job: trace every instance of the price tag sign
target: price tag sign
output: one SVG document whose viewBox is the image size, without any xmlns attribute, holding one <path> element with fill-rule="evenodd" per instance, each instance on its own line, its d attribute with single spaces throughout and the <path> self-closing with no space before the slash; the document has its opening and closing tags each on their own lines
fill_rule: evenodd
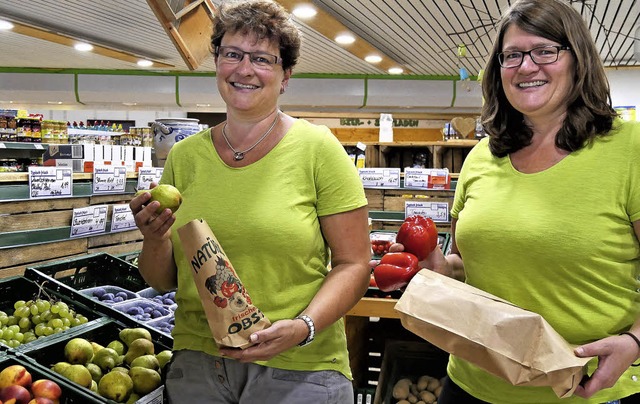
<svg viewBox="0 0 640 404">
<path fill-rule="evenodd" d="M 153 167 L 139 167 L 138 178 L 137 190 L 146 190 L 150 189 L 150 185 L 152 182 L 159 183 L 161 177 L 163 172 L 163 168 Z"/>
<path fill-rule="evenodd" d="M 97 205 L 74 209 L 73 212 L 70 237 L 81 237 L 95 234 L 104 233 L 106 228 L 107 214 L 108 209 L 106 205 Z"/>
<path fill-rule="evenodd" d="M 68 197 L 72 196 L 72 191 L 73 177 L 72 168 L 68 167 L 48 167 L 33 166 L 28 167 L 29 173 L 29 194 L 31 199 L 46 198 Z"/>
<path fill-rule="evenodd" d="M 400 168 L 362 168 L 358 170 L 362 183 L 365 188 L 400 188 Z"/>
<path fill-rule="evenodd" d="M 100 165 L 94 165 L 93 178 L 93 194 L 118 193 L 124 193 L 126 185 L 126 167 L 122 166 Z"/>
<path fill-rule="evenodd" d="M 404 172 L 404 187 L 408 188 L 427 189 L 429 184 L 430 169 L 422 168 L 406 168 Z"/>
<path fill-rule="evenodd" d="M 414 215 L 419 215 L 430 218 L 435 222 L 449 222 L 449 203 L 445 202 L 425 202 L 405 201 L 405 218 Z"/>
<path fill-rule="evenodd" d="M 138 228 L 135 223 L 134 216 L 128 204 L 118 204 L 112 206 L 111 228 L 111 232 L 117 232 L 131 230 Z"/>
</svg>

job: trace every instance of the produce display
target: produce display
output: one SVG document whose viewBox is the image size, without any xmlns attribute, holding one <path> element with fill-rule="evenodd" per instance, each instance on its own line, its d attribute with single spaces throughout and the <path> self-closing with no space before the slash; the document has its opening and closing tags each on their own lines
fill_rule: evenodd
<svg viewBox="0 0 640 404">
<path fill-rule="evenodd" d="M 22 344 L 31 342 L 43 337 L 59 333 L 68 329 L 88 322 L 88 318 L 81 314 L 76 313 L 73 308 L 63 301 L 44 299 L 37 299 L 33 300 L 18 300 L 13 305 L 13 310 L 8 313 L 0 310 L 0 343 L 15 349 Z"/>
<path fill-rule="evenodd" d="M 161 376 L 162 370 L 172 357 L 172 352 L 167 349 L 157 351 L 150 332 L 146 328 L 133 327 L 120 330 L 115 338 L 103 345 L 98 341 L 80 336 L 71 339 L 64 343 L 62 358 L 59 352 L 57 358 L 64 359 L 52 364 L 51 370 L 79 386 L 88 389 L 96 394 L 119 403 L 134 403 L 145 395 L 150 393 L 162 385 Z"/>
<path fill-rule="evenodd" d="M 51 404 L 58 403 L 62 395 L 62 389 L 56 382 L 45 378 L 34 380 L 30 372 L 24 366 L 17 364 L 4 367 L 0 372 L 0 402 L 7 404 Z"/>
<path fill-rule="evenodd" d="M 137 298 L 137 295 L 134 293 L 118 287 L 112 286 L 99 286 L 94 288 L 88 289 L 83 291 L 83 293 L 89 295 L 95 299 L 103 303 L 108 304 L 120 303 L 128 300 Z"/>
<path fill-rule="evenodd" d="M 436 378 L 428 375 L 423 375 L 416 379 L 415 381 L 409 378 L 403 378 L 399 380 L 394 384 L 392 394 L 393 398 L 397 400 L 395 404 L 408 404 L 412 403 L 421 404 L 431 404 L 436 403 L 442 388 L 442 381 Z"/>
</svg>

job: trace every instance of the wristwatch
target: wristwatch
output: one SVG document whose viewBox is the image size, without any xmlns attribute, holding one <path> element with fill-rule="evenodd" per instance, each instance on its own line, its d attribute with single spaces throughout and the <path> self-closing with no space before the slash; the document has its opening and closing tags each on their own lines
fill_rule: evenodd
<svg viewBox="0 0 640 404">
<path fill-rule="evenodd" d="M 298 344 L 298 346 L 302 347 L 307 345 L 309 344 L 314 340 L 315 336 L 315 325 L 312 319 L 307 315 L 300 315 L 295 318 L 295 319 L 299 319 L 304 321 L 307 326 L 309 330 L 309 332 L 305 340 Z"/>
</svg>

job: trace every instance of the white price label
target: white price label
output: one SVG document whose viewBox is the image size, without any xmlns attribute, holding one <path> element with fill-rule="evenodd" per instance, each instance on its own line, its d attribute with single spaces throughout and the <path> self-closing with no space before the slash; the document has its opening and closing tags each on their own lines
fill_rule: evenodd
<svg viewBox="0 0 640 404">
<path fill-rule="evenodd" d="M 153 167 L 142 167 L 139 168 L 137 189 L 140 190 L 145 190 L 150 189 L 150 184 L 153 182 L 158 184 L 162 176 L 163 168 Z"/>
<path fill-rule="evenodd" d="M 132 230 L 136 228 L 134 216 L 128 204 L 118 204 L 112 206 L 111 227 L 111 232 L 117 232 L 121 231 Z"/>
<path fill-rule="evenodd" d="M 430 169 L 422 168 L 406 168 L 404 172 L 404 187 L 408 188 L 427 189 L 429 184 Z"/>
<path fill-rule="evenodd" d="M 400 168 L 362 168 L 358 170 L 362 183 L 365 188 L 400 188 Z"/>
<path fill-rule="evenodd" d="M 70 237 L 81 237 L 105 232 L 107 219 L 107 205 L 95 205 L 97 206 L 92 206 L 74 209 L 73 212 Z"/>
<path fill-rule="evenodd" d="M 44 198 L 49 198 L 68 197 L 72 196 L 73 175 L 71 167 L 48 167 L 32 166 L 28 168 L 29 172 L 29 195 L 31 199 Z"/>
<path fill-rule="evenodd" d="M 430 218 L 435 222 L 449 222 L 449 203 L 445 202 L 425 202 L 405 201 L 405 217 L 418 215 Z"/>
<path fill-rule="evenodd" d="M 94 165 L 93 178 L 93 194 L 116 193 L 124 193 L 126 185 L 126 167 L 122 166 L 100 165 Z"/>
</svg>

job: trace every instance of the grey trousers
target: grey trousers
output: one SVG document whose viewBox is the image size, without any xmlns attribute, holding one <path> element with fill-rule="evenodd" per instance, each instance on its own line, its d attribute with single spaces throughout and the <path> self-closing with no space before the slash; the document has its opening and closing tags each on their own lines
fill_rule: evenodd
<svg viewBox="0 0 640 404">
<path fill-rule="evenodd" d="M 354 394 L 352 383 L 341 373 L 334 371 L 292 371 L 266 367 L 251 363 L 241 363 L 234 360 L 217 357 L 195 351 L 181 350 L 175 352 L 166 374 L 166 394 L 170 404 L 255 404 L 295 404 L 299 403 L 330 404 L 354 404 Z"/>
</svg>

